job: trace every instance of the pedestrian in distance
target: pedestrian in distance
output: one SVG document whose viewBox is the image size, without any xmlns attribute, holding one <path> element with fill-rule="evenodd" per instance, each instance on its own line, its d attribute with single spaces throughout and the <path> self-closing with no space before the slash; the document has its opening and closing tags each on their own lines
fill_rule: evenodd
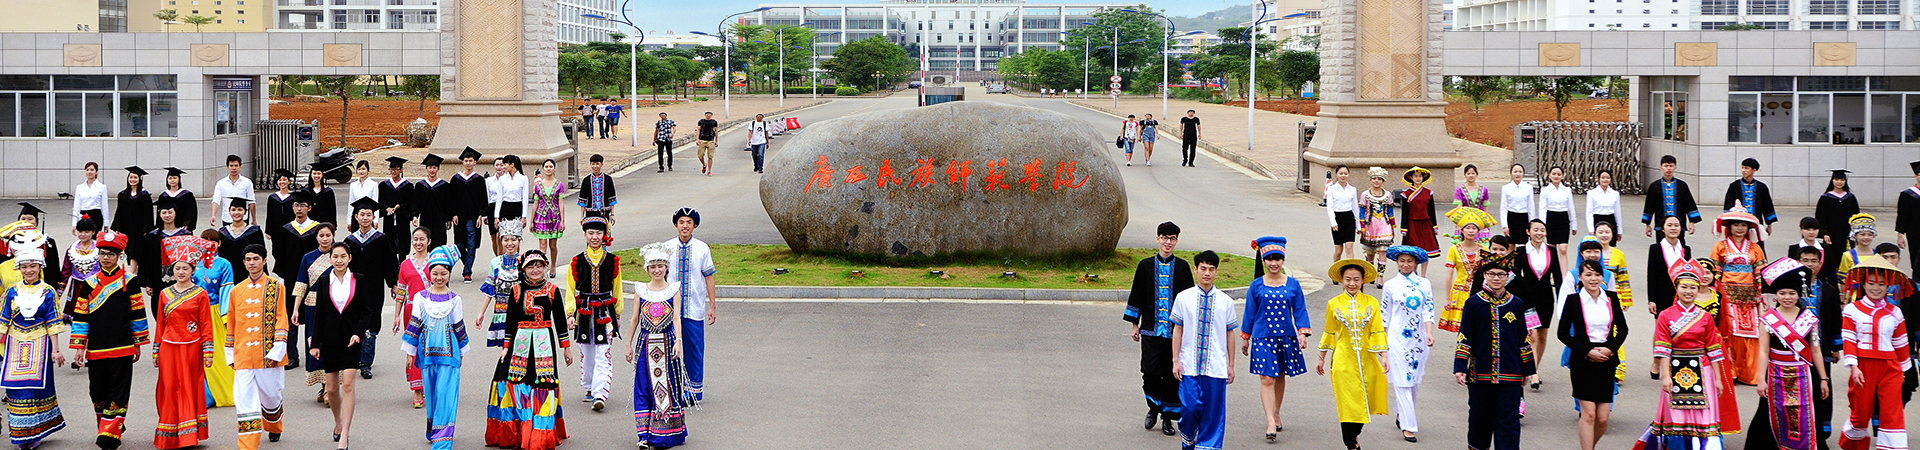
<svg viewBox="0 0 1920 450">
<path fill-rule="evenodd" d="M 703 119 L 697 122 L 697 158 L 702 166 L 702 173 L 711 177 L 719 124 L 713 118 L 711 112 L 706 112 Z"/>
<path fill-rule="evenodd" d="M 656 161 L 658 165 L 657 173 L 671 170 L 672 162 L 672 149 L 677 123 L 667 118 L 667 112 L 658 113 L 659 119 L 655 124 L 656 132 L 654 138 L 656 149 Z"/>
<path fill-rule="evenodd" d="M 617 204 L 617 194 L 614 181 L 605 171 L 605 161 L 603 155 L 595 154 L 590 157 L 591 173 L 581 178 L 577 194 L 582 219 L 589 217 L 599 217 L 607 219 L 610 224 L 618 221 L 613 209 Z"/>
<path fill-rule="evenodd" d="M 1851 236 L 1849 226 L 1850 219 L 1860 212 L 1859 200 L 1851 191 L 1848 177 L 1849 169 L 1836 169 L 1831 171 L 1829 184 L 1817 201 L 1815 216 L 1824 227 L 1822 237 L 1829 243 L 1846 249 L 1853 246 L 1848 240 Z M 1839 270 L 1844 273 L 1845 269 Z"/>
<path fill-rule="evenodd" d="M 1334 258 L 1337 260 L 1349 258 L 1353 255 L 1353 246 L 1358 230 L 1357 216 L 1359 205 L 1358 190 L 1349 183 L 1350 169 L 1342 163 L 1334 168 L 1335 179 L 1325 188 L 1325 202 L 1332 233 L 1332 240 L 1334 247 Z"/>
<path fill-rule="evenodd" d="M 746 124 L 747 141 L 748 149 L 752 154 L 754 163 L 754 173 L 763 173 L 764 158 L 767 145 L 770 138 L 771 125 L 764 120 L 764 115 L 756 114 L 753 121 Z"/>
<path fill-rule="evenodd" d="M 606 114 L 602 129 L 603 138 L 614 139 L 618 139 L 618 128 L 624 107 L 620 105 L 614 100 L 609 100 L 609 103 L 603 108 Z"/>
<path fill-rule="evenodd" d="M 1126 159 L 1126 165 L 1130 167 L 1135 148 L 1140 140 L 1140 123 L 1134 115 L 1129 114 L 1123 121 L 1119 138 L 1122 144 Z"/>
<path fill-rule="evenodd" d="M 1144 160 L 1146 166 L 1151 166 L 1151 159 L 1155 143 L 1157 139 L 1157 128 L 1159 124 L 1152 114 L 1145 114 L 1144 119 L 1139 122 L 1140 131 L 1139 134 L 1141 143 L 1144 144 Z"/>
<path fill-rule="evenodd" d="M 1195 110 L 1186 110 L 1186 116 L 1180 119 L 1182 134 L 1182 148 L 1183 166 L 1193 167 L 1197 154 L 1197 145 L 1199 140 L 1203 139 L 1199 118 L 1195 114 Z"/>
</svg>

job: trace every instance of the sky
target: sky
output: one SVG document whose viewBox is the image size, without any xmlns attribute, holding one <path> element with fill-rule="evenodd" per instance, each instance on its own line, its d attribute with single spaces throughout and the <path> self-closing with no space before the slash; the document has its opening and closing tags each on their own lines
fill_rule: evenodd
<svg viewBox="0 0 1920 450">
<path fill-rule="evenodd" d="M 767 1 L 759 0 L 707 0 L 684 2 L 671 2 L 663 0 L 629 0 L 632 20 L 650 32 L 663 32 L 670 31 L 676 34 L 685 34 L 692 29 L 712 33 L 723 18 L 729 15 L 754 9 L 763 3 L 878 3 L 878 0 Z M 1145 3 L 1152 7 L 1167 10 L 1171 15 L 1192 17 L 1234 5 L 1247 5 L 1249 1 L 1203 0 L 1163 0 L 1159 1 L 1133 0 L 1137 3 Z M 1097 3 L 1091 0 L 1029 0 L 1029 3 Z"/>
</svg>

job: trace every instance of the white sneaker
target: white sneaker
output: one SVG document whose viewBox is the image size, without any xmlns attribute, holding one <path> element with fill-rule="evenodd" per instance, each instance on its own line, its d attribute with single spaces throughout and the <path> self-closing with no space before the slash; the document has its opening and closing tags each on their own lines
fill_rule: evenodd
<svg viewBox="0 0 1920 450">
<path fill-rule="evenodd" d="M 1150 160 L 1145 162 L 1145 166 L 1152 166 L 1151 162 Z"/>
<path fill-rule="evenodd" d="M 1132 166 L 1131 162 L 1130 161 L 1126 163 L 1126 166 Z"/>
</svg>

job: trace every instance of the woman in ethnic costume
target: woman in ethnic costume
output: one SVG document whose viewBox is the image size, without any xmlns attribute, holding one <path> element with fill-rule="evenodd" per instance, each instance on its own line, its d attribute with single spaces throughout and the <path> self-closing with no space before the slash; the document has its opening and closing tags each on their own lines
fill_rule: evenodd
<svg viewBox="0 0 1920 450">
<path fill-rule="evenodd" d="M 407 301 L 427 287 L 428 283 L 428 260 L 431 250 L 431 231 L 422 227 L 412 229 L 410 245 L 411 251 L 399 264 L 391 297 L 402 305 L 394 320 L 393 332 L 397 334 L 403 330 L 405 320 L 411 316 L 411 302 Z M 424 408 L 424 396 L 420 371 L 414 362 L 408 361 L 405 374 L 414 397 L 413 405 L 415 409 Z"/>
<path fill-rule="evenodd" d="M 496 229 L 499 234 L 502 252 L 492 260 L 487 276 L 481 287 L 481 292 L 489 296 L 488 307 L 480 307 L 473 322 L 476 329 L 485 331 L 486 347 L 502 347 L 506 340 L 504 320 L 506 302 L 510 301 L 514 286 L 519 285 L 521 272 L 520 263 L 520 245 L 524 228 L 523 221 L 518 219 L 500 220 Z"/>
<path fill-rule="evenodd" d="M 1359 194 L 1359 226 L 1361 233 L 1360 243 L 1363 248 L 1365 260 L 1375 264 L 1377 275 L 1385 266 L 1385 262 L 1381 258 L 1380 253 L 1394 244 L 1398 228 L 1394 221 L 1396 202 L 1394 193 L 1383 188 L 1387 172 L 1384 168 L 1372 167 L 1368 171 L 1371 187 Z"/>
<path fill-rule="evenodd" d="M 1455 208 L 1463 207 L 1479 209 L 1485 212 L 1490 193 L 1488 189 L 1477 184 L 1478 170 L 1476 165 L 1468 164 L 1463 167 L 1464 183 L 1455 190 L 1453 197 Z"/>
<path fill-rule="evenodd" d="M 212 336 L 226 336 L 227 303 L 221 296 L 223 287 L 233 282 L 234 268 L 225 259 L 218 256 L 219 243 L 221 235 L 219 230 L 207 229 L 200 232 L 201 239 L 207 240 L 207 254 L 202 260 L 202 265 L 194 271 L 194 283 L 208 295 L 211 316 L 213 320 L 210 325 Z M 208 407 L 232 407 L 236 372 L 230 364 L 223 351 L 213 352 L 214 364 L 204 370 L 208 397 Z"/>
<path fill-rule="evenodd" d="M 680 300 L 678 292 L 667 284 L 668 267 L 673 251 L 667 243 L 651 243 L 642 248 L 641 253 L 651 280 L 639 294 L 631 325 L 635 338 L 626 355 L 628 363 L 637 363 L 634 387 L 634 412 L 638 442 L 642 447 L 669 448 L 685 443 L 687 431 L 684 419 L 686 407 L 693 403 L 688 395 L 680 329 L 677 324 L 680 313 Z M 643 349 L 638 354 L 642 358 L 636 359 L 636 349 Z"/>
<path fill-rule="evenodd" d="M 292 301 L 298 305 L 301 317 L 313 317 L 318 291 L 313 288 L 327 273 L 333 266 L 330 255 L 336 231 L 332 224 L 323 222 L 314 229 L 315 239 L 318 245 L 316 249 L 304 255 L 298 263 L 299 272 L 294 282 Z M 318 357 L 304 354 L 307 386 L 323 385 L 324 369 Z M 327 389 L 323 386 L 318 391 L 316 401 L 323 404 L 329 402 Z M 304 338 L 310 340 L 314 337 L 313 327 L 306 327 Z"/>
<path fill-rule="evenodd" d="M 1445 263 L 1449 271 L 1450 284 L 1447 303 L 1442 311 L 1437 325 L 1441 330 L 1458 333 L 1464 304 L 1473 290 L 1474 273 L 1479 264 L 1482 253 L 1487 251 L 1481 241 L 1491 236 L 1491 229 L 1495 222 L 1492 216 L 1480 209 L 1471 207 L 1456 207 L 1448 212 L 1446 216 L 1455 225 L 1458 232 L 1455 238 L 1458 242 L 1447 249 Z"/>
<path fill-rule="evenodd" d="M 1635 446 L 1634 450 L 1693 450 L 1722 448 L 1721 435 L 1739 432 L 1737 409 L 1720 337 L 1713 315 L 1695 303 L 1699 294 L 1707 288 L 1702 284 L 1713 275 L 1695 261 L 1678 264 L 1669 275 L 1674 281 L 1677 295 L 1674 304 L 1659 314 L 1655 324 L 1653 353 L 1661 371 L 1663 384 L 1655 418 Z"/>
<path fill-rule="evenodd" d="M 1418 247 L 1427 252 L 1427 258 L 1437 258 L 1441 256 L 1436 230 L 1437 211 L 1434 192 L 1423 185 L 1432 178 L 1431 171 L 1416 166 L 1403 173 L 1403 179 L 1410 187 L 1400 192 L 1400 202 L 1402 206 L 1401 228 L 1404 235 L 1402 244 Z M 1418 269 L 1424 278 L 1427 271 L 1427 264 L 1423 261 Z"/>
<path fill-rule="evenodd" d="M 354 255 L 345 243 L 334 243 L 328 249 L 330 268 L 322 274 L 309 291 L 317 303 L 310 311 L 295 319 L 307 321 L 311 331 L 307 338 L 307 355 L 316 359 L 324 368 L 324 386 L 330 397 L 328 402 L 333 416 L 333 437 L 339 449 L 348 449 L 356 406 L 355 380 L 358 376 L 360 358 L 367 337 L 377 332 L 381 305 L 386 299 L 382 291 L 384 287 L 378 278 L 352 272 L 349 268 Z"/>
<path fill-rule="evenodd" d="M 1759 362 L 1765 378 L 1757 390 L 1761 399 L 1748 426 L 1746 450 L 1812 450 L 1817 447 L 1818 431 L 1815 427 L 1815 398 L 1828 399 L 1827 372 L 1818 359 L 1822 353 L 1818 329 L 1819 321 L 1816 312 L 1802 306 L 1818 299 L 1809 298 L 1803 303 L 1801 293 L 1809 291 L 1809 283 L 1814 281 L 1812 269 L 1791 258 L 1781 258 L 1758 271 L 1774 301 L 1773 307 L 1762 309 L 1759 321 L 1769 337 L 1768 356 Z"/>
<path fill-rule="evenodd" d="M 454 263 L 459 260 L 459 249 L 451 244 L 434 249 L 428 261 L 431 286 L 411 298 L 411 311 L 402 340 L 402 349 L 422 372 L 428 422 L 426 437 L 433 450 L 452 450 L 458 407 L 460 372 L 464 354 L 469 348 L 469 341 L 463 320 L 462 299 L 448 288 Z"/>
<path fill-rule="evenodd" d="M 170 274 L 171 284 L 158 290 L 159 300 L 154 322 L 157 340 L 152 357 L 158 372 L 154 399 L 159 414 L 153 445 L 159 449 L 179 449 L 198 445 L 209 437 L 205 370 L 213 364 L 213 308 L 205 290 L 194 283 L 193 274 L 205 258 L 212 258 L 212 243 L 195 236 L 167 237 L 162 243 L 166 269 Z"/>
<path fill-rule="evenodd" d="M 61 260 L 61 272 L 43 273 L 43 277 L 63 274 L 65 287 L 58 297 L 63 311 L 71 304 L 75 295 L 71 288 L 99 271 L 98 252 L 94 245 L 94 238 L 101 230 L 98 224 L 89 219 L 79 219 L 74 229 L 78 235 L 76 240 L 65 253 L 66 257 Z"/>
<path fill-rule="evenodd" d="M 1763 356 L 1760 343 L 1763 338 L 1759 323 L 1761 282 L 1755 274 L 1758 266 L 1766 261 L 1765 252 L 1759 242 L 1766 239 L 1759 219 L 1746 211 L 1744 207 L 1737 206 L 1716 218 L 1716 229 L 1726 237 L 1714 245 L 1709 257 L 1720 263 L 1721 273 L 1719 280 L 1721 307 L 1718 326 L 1726 340 L 1726 345 L 1734 380 L 1740 384 L 1756 385 L 1761 374 L 1758 370 Z"/>
<path fill-rule="evenodd" d="M 1891 301 L 1911 295 L 1912 283 L 1907 275 L 1884 258 L 1868 257 L 1845 273 L 1846 296 L 1857 298 L 1842 308 L 1842 345 L 1840 351 L 1840 365 L 1847 368 L 1848 419 L 1842 426 L 1841 448 L 1847 450 L 1888 449 L 1906 449 L 1907 441 L 1902 395 L 1904 370 L 1914 367 L 1909 329 L 1899 308 Z"/>
<path fill-rule="evenodd" d="M 566 228 L 564 209 L 560 202 L 566 191 L 565 182 L 555 178 L 555 166 L 550 160 L 544 163 L 538 178 L 534 180 L 529 190 L 531 209 L 531 233 L 539 242 L 536 249 L 549 253 L 557 254 L 557 240 L 563 236 Z"/>
<path fill-rule="evenodd" d="M 570 366 L 574 363 L 567 319 L 569 315 L 561 288 L 547 280 L 548 258 L 539 250 L 529 250 L 521 257 L 522 281 L 512 287 L 512 294 L 504 304 L 496 304 L 494 319 L 502 323 L 507 339 L 503 344 L 489 396 L 489 414 L 486 445 L 525 450 L 551 450 L 567 437 L 557 374 L 556 353 Z"/>
<path fill-rule="evenodd" d="M 1283 403 L 1287 379 L 1307 372 L 1302 352 L 1312 332 L 1310 317 L 1299 282 L 1285 270 L 1286 238 L 1268 236 L 1253 241 L 1264 273 L 1250 283 L 1242 318 L 1242 354 L 1249 356 L 1249 372 L 1260 377 L 1262 409 L 1271 430 L 1264 434 L 1269 442 L 1274 442 L 1283 428 L 1280 422 L 1279 411 Z"/>
<path fill-rule="evenodd" d="M 1328 375 L 1328 356 L 1332 356 L 1331 379 L 1344 443 L 1348 449 L 1358 449 L 1357 437 L 1371 415 L 1388 415 L 1388 388 L 1382 360 L 1387 349 L 1387 340 L 1378 299 L 1363 292 L 1364 285 L 1373 282 L 1377 276 L 1372 262 L 1355 259 L 1336 261 L 1329 269 L 1328 278 L 1339 280 L 1345 291 L 1327 302 L 1325 321 L 1326 332 L 1322 336 L 1316 374 Z"/>
<path fill-rule="evenodd" d="M 65 357 L 57 350 L 58 340 L 68 327 L 54 288 L 41 279 L 46 259 L 40 245 L 45 241 L 45 236 L 36 230 L 14 232 L 3 245 L 13 248 L 13 263 L 22 275 L 22 282 L 6 287 L 0 309 L 0 343 L 5 347 L 5 371 L 0 373 L 0 392 L 4 392 L 8 409 L 7 420 L 11 443 L 24 450 L 38 447 L 43 439 L 65 428 L 65 420 L 59 408 L 54 381 L 54 368 L 65 363 Z"/>
</svg>

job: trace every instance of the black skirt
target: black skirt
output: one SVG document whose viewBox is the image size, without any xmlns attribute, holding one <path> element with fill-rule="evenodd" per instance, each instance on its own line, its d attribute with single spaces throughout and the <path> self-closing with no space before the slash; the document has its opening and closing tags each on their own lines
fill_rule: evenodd
<svg viewBox="0 0 1920 450">
<path fill-rule="evenodd" d="M 504 220 L 523 218 L 524 213 L 524 202 L 501 202 L 497 219 Z"/>
<path fill-rule="evenodd" d="M 1568 244 L 1572 228 L 1570 213 L 1565 211 L 1547 211 L 1545 214 L 1545 220 L 1547 227 L 1547 242 L 1552 245 L 1559 245 Z"/>
<path fill-rule="evenodd" d="M 1569 357 L 1568 365 L 1570 372 L 1570 383 L 1573 397 L 1578 400 L 1600 403 L 1612 403 L 1614 395 L 1615 373 L 1618 357 L 1606 362 L 1593 362 L 1586 359 L 1585 355 L 1574 354 Z"/>
<path fill-rule="evenodd" d="M 1621 226 L 1616 214 L 1595 214 L 1590 216 L 1590 219 L 1594 225 L 1603 222 L 1610 223 L 1616 236 L 1620 235 L 1622 231 L 1620 228 Z"/>
<path fill-rule="evenodd" d="M 1332 232 L 1332 236 L 1334 245 L 1340 245 L 1354 242 L 1357 231 L 1357 225 L 1354 211 L 1340 211 L 1334 213 L 1336 223 L 1338 224 Z"/>
<path fill-rule="evenodd" d="M 1530 218 L 1527 212 L 1507 212 L 1506 215 L 1508 227 L 1508 235 L 1511 246 L 1517 247 L 1529 241 L 1527 232 L 1530 222 Z"/>
</svg>

